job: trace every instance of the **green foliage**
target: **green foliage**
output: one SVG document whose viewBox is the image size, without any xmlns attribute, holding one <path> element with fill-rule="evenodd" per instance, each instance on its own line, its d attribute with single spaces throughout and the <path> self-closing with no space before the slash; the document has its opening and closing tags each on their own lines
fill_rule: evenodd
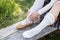
<svg viewBox="0 0 60 40">
<path fill-rule="evenodd" d="M 12 21 L 16 18 L 14 17 L 19 17 L 17 16 L 21 13 L 19 13 L 21 10 L 19 6 L 15 1 L 16 0 L 1 0 L 0 3 L 0 27 L 3 27 L 4 25 L 4 27 L 8 25 L 9 23 L 12 24 Z"/>
<path fill-rule="evenodd" d="M 16 2 L 16 4 L 17 2 L 25 13 L 32 5 L 34 1 L 35 0 L 17 0 L 19 1 L 15 0 Z"/>
<path fill-rule="evenodd" d="M 26 12 L 30 7 L 33 3 L 35 1 L 33 0 L 0 0 L 0 28 L 2 28 L 13 24 L 22 20 L 26 17 Z"/>
</svg>

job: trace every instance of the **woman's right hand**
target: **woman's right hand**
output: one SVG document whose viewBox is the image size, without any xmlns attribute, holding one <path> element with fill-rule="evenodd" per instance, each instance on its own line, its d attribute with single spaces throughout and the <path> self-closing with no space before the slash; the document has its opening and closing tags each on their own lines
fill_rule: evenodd
<svg viewBox="0 0 60 40">
<path fill-rule="evenodd" d="M 30 19 L 33 21 L 37 20 L 36 19 L 40 14 L 38 12 L 34 12 L 29 16 L 29 20 Z M 30 12 L 28 9 L 27 16 L 28 16 Z"/>
</svg>

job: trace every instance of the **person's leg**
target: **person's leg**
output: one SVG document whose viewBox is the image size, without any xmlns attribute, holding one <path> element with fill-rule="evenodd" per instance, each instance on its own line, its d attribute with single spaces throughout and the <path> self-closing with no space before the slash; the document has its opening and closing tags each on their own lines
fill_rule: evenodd
<svg viewBox="0 0 60 40">
<path fill-rule="evenodd" d="M 60 10 L 60 1 L 56 2 L 50 11 L 51 12 L 48 12 L 44 18 L 41 23 L 34 28 L 30 30 L 25 31 L 23 34 L 24 37 L 26 38 L 30 38 L 41 32 L 46 26 L 51 25 L 55 22 L 55 20 L 59 14 Z"/>
<path fill-rule="evenodd" d="M 55 3 L 57 0 L 51 0 L 50 3 L 43 7 L 42 9 L 38 10 L 38 13 L 41 15 L 48 11 Z"/>
<path fill-rule="evenodd" d="M 27 13 L 29 13 L 25 20 L 21 21 L 20 24 L 17 25 L 17 27 L 18 29 L 23 28 L 32 24 L 33 22 L 28 18 L 31 12 L 32 15 L 32 12 L 36 11 L 43 7 L 44 1 L 46 0 L 35 0 L 34 4 L 33 5 L 30 9 L 29 11 L 31 11 Z"/>
<path fill-rule="evenodd" d="M 35 23 L 37 16 L 38 18 L 37 20 L 40 21 L 38 19 L 40 18 L 38 16 L 42 15 L 43 14 L 49 10 L 53 5 L 54 4 L 55 4 L 57 0 L 52 0 L 48 3 L 50 4 L 48 4 L 42 8 L 37 11 L 38 12 L 34 12 L 30 15 L 29 13 L 30 17 L 29 15 L 30 20 L 34 21 Z M 33 8 L 34 8 L 34 7 L 33 6 Z M 37 8 L 38 8 L 38 7 L 37 6 Z"/>
<path fill-rule="evenodd" d="M 57 1 L 50 12 L 51 13 L 54 15 L 55 19 L 56 19 L 59 14 L 60 10 L 60 1 Z"/>
<path fill-rule="evenodd" d="M 43 7 L 44 3 L 45 0 L 35 0 L 35 1 L 32 6 L 31 5 L 30 12 L 32 12 L 37 11 Z"/>
</svg>

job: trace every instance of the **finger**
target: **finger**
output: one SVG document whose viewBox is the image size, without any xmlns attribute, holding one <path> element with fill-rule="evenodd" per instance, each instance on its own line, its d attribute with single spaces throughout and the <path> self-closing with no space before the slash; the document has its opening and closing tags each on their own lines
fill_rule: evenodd
<svg viewBox="0 0 60 40">
<path fill-rule="evenodd" d="M 33 21 L 35 21 L 35 18 L 29 18 Z"/>
<path fill-rule="evenodd" d="M 32 20 L 36 19 L 34 17 L 30 17 L 31 21 Z"/>
</svg>

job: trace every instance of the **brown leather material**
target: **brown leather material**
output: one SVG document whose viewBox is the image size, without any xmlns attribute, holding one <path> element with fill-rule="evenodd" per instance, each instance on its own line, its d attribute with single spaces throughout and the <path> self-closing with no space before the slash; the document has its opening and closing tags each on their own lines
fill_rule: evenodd
<svg viewBox="0 0 60 40">
<path fill-rule="evenodd" d="M 16 28 L 19 29 L 21 29 L 31 25 L 31 24 L 28 23 L 25 25 L 18 24 Z"/>
</svg>

